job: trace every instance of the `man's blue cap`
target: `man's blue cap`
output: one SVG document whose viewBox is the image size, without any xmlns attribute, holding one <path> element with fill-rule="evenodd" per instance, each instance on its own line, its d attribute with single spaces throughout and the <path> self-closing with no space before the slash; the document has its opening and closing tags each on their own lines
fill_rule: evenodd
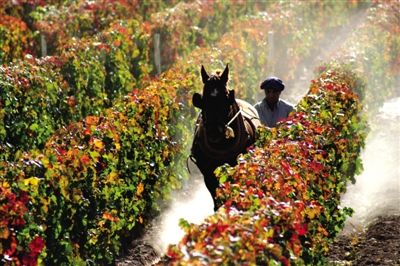
<svg viewBox="0 0 400 266">
<path fill-rule="evenodd" d="M 263 90 L 268 89 L 272 89 L 281 91 L 284 90 L 285 86 L 285 85 L 282 80 L 276 77 L 269 77 L 263 81 L 260 85 L 260 88 Z"/>
</svg>

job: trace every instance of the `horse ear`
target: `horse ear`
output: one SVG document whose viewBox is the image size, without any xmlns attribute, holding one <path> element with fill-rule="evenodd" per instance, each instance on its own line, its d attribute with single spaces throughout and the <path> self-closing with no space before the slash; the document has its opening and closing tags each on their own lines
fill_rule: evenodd
<svg viewBox="0 0 400 266">
<path fill-rule="evenodd" d="M 192 97 L 192 102 L 195 107 L 202 109 L 203 105 L 202 96 L 198 93 L 194 93 Z"/>
<path fill-rule="evenodd" d="M 235 100 L 235 91 L 233 90 L 229 90 L 229 101 L 231 105 Z"/>
<path fill-rule="evenodd" d="M 201 67 L 201 73 L 202 81 L 205 85 L 206 82 L 209 78 L 209 76 L 206 71 L 203 65 Z"/>
<path fill-rule="evenodd" d="M 223 72 L 220 78 L 220 80 L 224 82 L 225 83 L 229 82 L 228 81 L 229 69 L 229 67 L 227 63 L 226 67 Z"/>
</svg>

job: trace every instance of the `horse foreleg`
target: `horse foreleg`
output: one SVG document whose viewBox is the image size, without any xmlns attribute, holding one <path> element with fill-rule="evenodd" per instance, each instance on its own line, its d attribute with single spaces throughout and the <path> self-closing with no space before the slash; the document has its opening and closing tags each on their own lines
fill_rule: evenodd
<svg viewBox="0 0 400 266">
<path fill-rule="evenodd" d="M 219 207 L 216 199 L 216 190 L 219 186 L 219 183 L 217 179 L 213 173 L 209 173 L 205 175 L 204 174 L 204 178 L 205 184 L 211 195 L 213 200 L 214 206 L 214 210 L 215 212 L 218 208 Z"/>
<path fill-rule="evenodd" d="M 196 160 L 196 164 L 198 168 L 203 176 L 205 184 L 212 197 L 215 212 L 218 209 L 219 205 L 217 202 L 216 197 L 216 190 L 219 186 L 219 182 L 214 173 L 215 169 L 219 166 L 214 163 L 213 163 L 208 160 L 203 159 L 204 157 L 197 154 L 197 156 L 195 156 Z"/>
</svg>

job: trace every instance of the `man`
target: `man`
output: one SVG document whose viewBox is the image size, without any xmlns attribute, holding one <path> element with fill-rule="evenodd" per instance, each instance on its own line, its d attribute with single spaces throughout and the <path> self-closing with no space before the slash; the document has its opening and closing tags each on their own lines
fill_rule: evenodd
<svg viewBox="0 0 400 266">
<path fill-rule="evenodd" d="M 289 114 L 295 108 L 291 104 L 281 99 L 280 98 L 280 93 L 284 90 L 285 86 L 281 79 L 274 77 L 269 77 L 260 84 L 260 88 L 265 91 L 265 98 L 254 106 L 259 114 L 260 120 L 263 124 L 269 127 L 275 127 L 278 121 L 287 118 Z"/>
</svg>

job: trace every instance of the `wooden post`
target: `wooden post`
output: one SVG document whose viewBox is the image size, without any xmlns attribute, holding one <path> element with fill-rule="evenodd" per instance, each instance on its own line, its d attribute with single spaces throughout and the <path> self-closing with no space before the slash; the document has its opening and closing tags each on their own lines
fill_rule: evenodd
<svg viewBox="0 0 400 266">
<path fill-rule="evenodd" d="M 154 62 L 156 67 L 157 73 L 158 74 L 162 73 L 161 72 L 161 64 L 160 47 L 160 33 L 155 33 L 154 36 Z"/>
<path fill-rule="evenodd" d="M 268 43 L 267 41 L 268 47 L 268 56 L 267 61 L 268 65 L 267 68 L 270 75 L 274 75 L 275 67 L 275 63 L 274 52 L 275 54 L 274 47 L 274 33 L 273 31 L 269 31 L 268 34 Z"/>
<path fill-rule="evenodd" d="M 40 34 L 40 38 L 41 50 L 41 56 L 43 57 L 47 56 L 47 43 L 44 35 L 42 34 Z"/>
</svg>

